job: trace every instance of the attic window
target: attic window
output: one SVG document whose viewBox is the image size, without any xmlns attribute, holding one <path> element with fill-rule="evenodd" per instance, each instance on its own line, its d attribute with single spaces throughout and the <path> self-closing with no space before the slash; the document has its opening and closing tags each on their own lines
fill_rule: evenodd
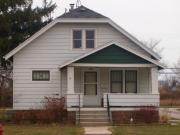
<svg viewBox="0 0 180 135">
<path fill-rule="evenodd" d="M 74 30 L 73 33 L 73 48 L 81 48 L 82 46 L 82 31 L 80 30 Z"/>
<path fill-rule="evenodd" d="M 93 30 L 86 30 L 86 48 L 94 48 L 95 40 L 95 31 Z"/>
</svg>

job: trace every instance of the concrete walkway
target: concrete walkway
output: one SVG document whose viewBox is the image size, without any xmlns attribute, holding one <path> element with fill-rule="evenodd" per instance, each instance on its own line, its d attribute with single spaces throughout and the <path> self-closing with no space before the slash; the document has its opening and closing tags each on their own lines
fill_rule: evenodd
<svg viewBox="0 0 180 135">
<path fill-rule="evenodd" d="M 110 127 L 84 127 L 85 133 L 85 135 L 112 135 L 112 132 L 108 130 Z"/>
</svg>

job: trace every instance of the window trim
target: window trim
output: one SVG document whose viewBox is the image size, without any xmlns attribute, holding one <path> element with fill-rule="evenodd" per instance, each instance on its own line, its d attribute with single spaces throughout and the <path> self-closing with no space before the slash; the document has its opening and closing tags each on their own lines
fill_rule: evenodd
<svg viewBox="0 0 180 135">
<path fill-rule="evenodd" d="M 133 67 L 126 67 L 128 68 L 122 67 L 110 67 L 108 70 L 108 85 L 107 90 L 108 88 L 107 92 L 110 93 L 111 93 L 111 78 L 110 80 L 111 76 L 110 78 L 111 74 L 111 71 L 116 70 L 122 70 L 123 72 L 123 87 L 122 85 L 123 89 L 123 93 L 119 93 L 122 94 L 127 94 L 129 93 L 125 93 L 125 71 L 127 71 L 132 70 L 137 71 L 137 93 L 134 94 L 137 94 L 140 88 L 139 81 L 140 83 L 139 76 L 139 68 Z"/>
<path fill-rule="evenodd" d="M 32 81 L 50 81 L 50 71 L 48 70 L 32 70 Z M 41 79 L 37 80 L 33 78 L 33 73 L 36 72 L 48 72 L 48 74 L 49 78 L 47 79 Z"/>
<path fill-rule="evenodd" d="M 76 28 L 72 28 L 71 31 L 71 40 L 70 38 L 71 44 L 71 49 L 74 50 L 91 50 L 95 48 L 96 48 L 96 35 L 97 29 L 95 28 L 82 28 L 78 27 Z M 78 30 L 82 31 L 82 44 L 81 48 L 74 48 L 73 39 L 73 31 L 76 31 L 74 30 Z M 88 30 L 93 30 L 94 32 L 94 48 L 86 48 L 86 31 Z"/>
<path fill-rule="evenodd" d="M 110 92 L 113 93 L 123 93 L 123 70 L 111 70 L 110 73 Z M 112 72 L 115 71 L 115 72 L 120 71 L 121 73 L 121 81 L 114 81 L 115 83 L 120 82 L 121 82 L 122 86 L 121 84 L 121 92 L 113 92 L 112 89 Z"/>
<path fill-rule="evenodd" d="M 72 34 L 71 41 L 72 42 L 72 49 L 78 50 L 78 49 L 82 49 L 83 48 L 83 30 L 82 29 L 72 29 L 71 34 Z M 81 35 L 82 36 L 81 38 L 81 47 L 80 48 L 76 48 L 74 47 L 74 31 L 81 31 L 81 33 L 82 35 Z M 75 39 L 75 40 L 78 40 L 78 39 Z M 80 39 L 79 40 L 80 40 Z"/>
<path fill-rule="evenodd" d="M 136 83 L 136 89 L 134 93 L 138 93 L 137 92 L 138 87 L 137 89 L 138 81 L 138 75 L 137 70 L 125 70 L 125 76 L 124 74 L 125 77 L 125 93 L 128 93 L 126 87 L 127 89 L 126 85 L 128 85 L 126 83 Z M 126 74 L 128 71 L 132 72 L 132 71 L 136 73 L 136 81 L 126 81 Z"/>
<path fill-rule="evenodd" d="M 84 30 L 85 38 L 85 48 L 88 49 L 94 49 L 95 47 L 96 41 L 95 43 L 96 37 L 96 30 L 94 29 L 86 29 Z M 86 38 L 87 34 L 85 33 L 88 31 L 93 31 L 94 33 L 94 39 L 89 39 Z M 94 41 L 94 47 L 92 48 L 88 48 L 87 45 L 87 40 L 91 41 L 92 40 Z"/>
</svg>

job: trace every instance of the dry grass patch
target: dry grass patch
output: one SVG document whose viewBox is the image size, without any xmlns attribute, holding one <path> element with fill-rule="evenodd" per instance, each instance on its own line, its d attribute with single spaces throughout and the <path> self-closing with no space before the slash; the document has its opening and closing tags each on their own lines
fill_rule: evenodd
<svg viewBox="0 0 180 135">
<path fill-rule="evenodd" d="M 5 125 L 4 131 L 4 135 L 83 135 L 83 129 L 78 127 L 72 126 L 67 126 L 56 124 L 42 125 L 36 124 L 34 125 Z"/>
<path fill-rule="evenodd" d="M 122 126 L 113 128 L 112 131 L 113 134 L 111 135 L 180 135 L 180 126 L 176 126 L 164 125 L 146 125 L 142 126 Z"/>
</svg>

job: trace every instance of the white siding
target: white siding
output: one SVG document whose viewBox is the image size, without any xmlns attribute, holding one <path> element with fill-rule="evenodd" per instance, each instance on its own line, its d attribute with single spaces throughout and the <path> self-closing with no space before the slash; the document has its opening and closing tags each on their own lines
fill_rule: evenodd
<svg viewBox="0 0 180 135">
<path fill-rule="evenodd" d="M 14 109 L 23 109 L 34 108 L 38 107 L 41 101 L 43 100 L 44 96 L 51 96 L 59 94 L 60 95 L 66 93 L 67 86 L 66 77 L 66 70 L 62 70 L 62 77 L 60 81 L 60 74 L 58 66 L 66 61 L 70 60 L 88 51 L 89 50 L 80 50 L 82 49 L 76 50 L 72 49 L 72 32 L 71 34 L 73 28 L 91 28 L 96 29 L 96 46 L 102 45 L 112 40 L 117 40 L 124 45 L 134 49 L 146 55 L 149 55 L 139 47 L 138 47 L 132 42 L 116 30 L 107 24 L 57 24 L 45 33 L 31 43 L 26 47 L 14 55 L 14 70 L 13 68 L 14 76 L 14 81 L 13 85 L 14 89 L 14 101 L 13 103 Z M 46 82 L 32 81 L 32 70 L 50 70 L 50 81 Z M 79 83 L 75 83 L 75 91 L 81 88 Z M 101 87 L 107 87 L 106 80 Z M 59 82 L 62 80 L 62 83 Z M 79 80 L 81 79 L 77 78 Z"/>
<path fill-rule="evenodd" d="M 159 104 L 159 98 L 160 100 L 159 94 L 119 94 L 115 93 L 117 94 L 110 93 L 112 94 L 108 94 L 109 102 L 110 106 L 115 106 L 113 107 L 122 106 L 130 106 L 130 107 L 134 106 L 138 107 L 136 106 L 157 106 L 158 108 Z M 107 107 L 107 94 L 104 94 L 104 107 Z"/>
</svg>

